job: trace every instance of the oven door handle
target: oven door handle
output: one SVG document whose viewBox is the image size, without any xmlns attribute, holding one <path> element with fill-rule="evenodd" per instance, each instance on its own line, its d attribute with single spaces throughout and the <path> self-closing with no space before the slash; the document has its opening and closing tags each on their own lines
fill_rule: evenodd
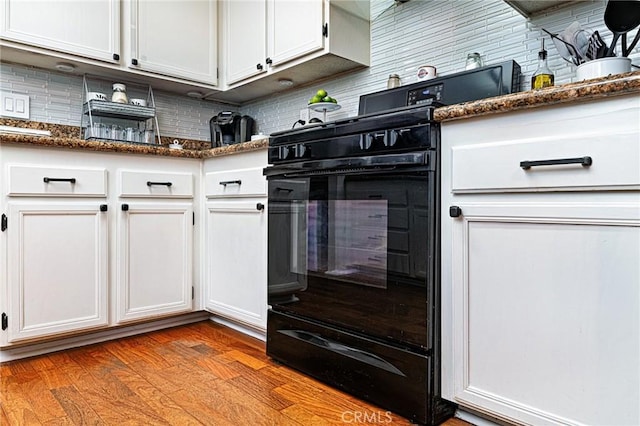
<svg viewBox="0 0 640 426">
<path fill-rule="evenodd" d="M 364 170 L 369 170 L 373 171 L 382 169 L 389 170 L 411 167 L 418 167 L 423 171 L 435 171 L 436 159 L 436 151 L 421 151 L 408 153 L 342 158 L 300 162 L 274 166 L 264 169 L 264 175 L 268 176 L 285 175 L 294 175 L 298 176 L 308 174 L 345 174 L 362 172 Z"/>
</svg>

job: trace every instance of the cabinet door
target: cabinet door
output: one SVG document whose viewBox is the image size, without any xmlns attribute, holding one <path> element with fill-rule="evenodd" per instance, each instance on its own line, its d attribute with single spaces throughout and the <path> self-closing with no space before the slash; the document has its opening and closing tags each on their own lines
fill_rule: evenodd
<svg viewBox="0 0 640 426">
<path fill-rule="evenodd" d="M 234 202 L 224 200 L 207 203 L 207 245 L 206 256 L 208 265 L 207 282 L 206 308 L 210 311 L 240 322 L 262 329 L 266 328 L 267 292 L 266 273 L 266 199 L 251 199 Z M 263 204 L 259 210 L 258 203 Z"/>
<path fill-rule="evenodd" d="M 193 261 L 192 257 L 193 219 L 193 208 L 191 203 L 169 204 L 153 204 L 132 203 L 120 205 L 118 226 L 118 276 L 116 301 L 118 322 L 122 322 L 190 311 L 192 307 L 192 287 Z"/>
<path fill-rule="evenodd" d="M 104 326 L 108 325 L 107 304 L 107 265 L 108 257 L 107 212 L 101 212 L 98 203 L 24 203 L 8 203 L 9 218 L 7 231 L 8 245 L 8 342 L 14 342 Z"/>
<path fill-rule="evenodd" d="M 132 41 L 132 62 L 129 66 L 156 73 L 211 84 L 217 84 L 217 47 L 216 0 L 147 1 L 141 0 L 131 0 Z"/>
<path fill-rule="evenodd" d="M 114 62 L 114 54 L 120 54 L 120 0 L 96 0 L 88 1 L 66 0 L 53 1 L 47 0 L 1 0 L 1 4 L 3 17 L 0 21 L 0 36 L 4 39 L 101 60 Z"/>
<path fill-rule="evenodd" d="M 285 0 L 268 0 L 268 51 L 273 67 L 324 48 L 324 42 L 323 29 L 324 21 L 323 17 L 324 1 L 320 0 L 307 1 Z"/>
<path fill-rule="evenodd" d="M 224 29 L 223 41 L 225 45 L 225 54 L 226 80 L 229 85 L 267 71 L 265 60 L 267 56 L 266 45 L 266 0 L 246 0 L 242 1 L 228 0 L 224 3 L 224 17 L 223 21 Z"/>
<path fill-rule="evenodd" d="M 640 424 L 640 277 L 640 199 L 636 197 L 633 203 L 576 203 L 540 202 L 525 205 L 499 204 L 460 204 L 463 217 L 442 219 L 452 221 L 452 270 L 454 330 L 455 398 L 457 402 L 478 407 L 527 424 Z"/>
</svg>

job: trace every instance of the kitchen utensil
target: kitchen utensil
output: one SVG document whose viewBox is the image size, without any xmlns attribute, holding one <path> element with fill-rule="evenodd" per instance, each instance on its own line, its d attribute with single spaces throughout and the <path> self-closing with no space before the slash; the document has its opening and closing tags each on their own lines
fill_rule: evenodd
<svg viewBox="0 0 640 426">
<path fill-rule="evenodd" d="M 612 42 L 607 51 L 606 56 L 612 56 L 619 37 L 629 31 L 640 25 L 640 2 L 634 1 L 609 0 L 606 6 L 604 16 L 604 22 L 607 27 L 614 35 Z"/>
<path fill-rule="evenodd" d="M 579 65 L 582 61 L 582 57 L 578 52 L 577 48 L 569 42 L 564 40 L 559 34 L 554 34 L 543 28 L 541 29 L 549 35 L 550 35 L 558 52 L 562 58 L 571 63 L 575 65 Z"/>
<path fill-rule="evenodd" d="M 626 50 L 626 52 L 623 47 L 623 56 L 628 56 L 636 45 L 640 39 L 640 31 L 639 29 L 633 40 Z"/>
</svg>

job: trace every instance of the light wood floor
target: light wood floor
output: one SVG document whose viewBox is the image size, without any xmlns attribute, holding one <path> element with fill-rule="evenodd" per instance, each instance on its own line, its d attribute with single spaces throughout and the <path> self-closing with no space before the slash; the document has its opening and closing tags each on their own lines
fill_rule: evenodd
<svg viewBox="0 0 640 426">
<path fill-rule="evenodd" d="M 264 343 L 224 327 L 207 321 L 189 325 L 33 358 L 5 363 L 0 366 L 0 425 L 233 425 L 298 425 L 363 424 L 365 419 L 378 419 L 368 423 L 403 425 L 411 424 L 394 414 L 390 423 L 384 410 L 373 406 L 273 362 L 265 354 Z M 444 424 L 448 426 L 468 425 L 460 420 L 453 419 Z M 360 416 L 357 423 L 354 416 Z"/>
</svg>

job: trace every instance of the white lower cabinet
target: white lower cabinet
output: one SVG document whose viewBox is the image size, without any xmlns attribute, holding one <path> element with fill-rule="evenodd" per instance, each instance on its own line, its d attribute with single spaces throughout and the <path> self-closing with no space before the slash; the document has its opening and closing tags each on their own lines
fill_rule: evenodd
<svg viewBox="0 0 640 426">
<path fill-rule="evenodd" d="M 541 199 L 536 205 L 477 203 L 458 203 L 463 215 L 452 220 L 452 241 L 451 264 L 454 275 L 455 327 L 456 400 L 532 424 L 551 423 L 565 424 L 624 425 L 638 424 L 640 392 L 640 205 L 620 203 L 614 207 L 606 203 L 567 203 Z"/>
<path fill-rule="evenodd" d="M 477 120 L 443 123 L 442 174 L 442 344 L 443 397 L 509 423 L 545 424 L 640 425 L 640 227 L 640 105 L 634 97 L 621 97 L 610 100 L 498 115 Z"/>
<path fill-rule="evenodd" d="M 207 198 L 205 206 L 206 245 L 205 250 L 205 309 L 224 318 L 264 331 L 266 327 L 267 303 L 267 214 L 266 179 L 261 172 L 267 164 L 267 150 L 261 150 L 205 160 L 204 167 L 204 191 Z"/>
<path fill-rule="evenodd" d="M 191 311 L 192 307 L 193 279 L 192 275 L 193 251 L 193 207 L 191 203 L 183 203 L 175 204 L 132 202 L 121 204 L 118 214 L 118 272 L 116 309 L 118 322 L 122 322 Z"/>
<path fill-rule="evenodd" d="M 11 343 L 100 327 L 108 325 L 108 252 L 108 226 L 107 211 L 101 211 L 101 201 L 84 201 L 64 202 L 56 201 L 8 202 L 7 229 L 7 258 L 8 296 L 7 313 L 3 312 L 3 319 L 8 325 L 7 341 Z"/>
<path fill-rule="evenodd" d="M 212 201 L 206 204 L 207 252 L 207 287 L 206 308 L 215 313 L 261 329 L 266 329 L 266 294 L 267 290 L 266 269 L 266 200 L 262 199 Z"/>
<path fill-rule="evenodd" d="M 199 193 L 200 162 L 191 160 L 146 156 L 143 163 L 138 156 L 81 152 L 70 152 L 66 150 L 0 145 L 0 212 L 2 216 L 0 239 L 0 310 L 1 316 L 0 347 L 5 348 L 75 335 L 130 323 L 154 320 L 191 312 L 200 300 L 193 300 L 199 277 L 192 272 L 198 265 L 194 251 L 201 239 L 194 234 L 197 205 L 194 199 Z"/>
</svg>

